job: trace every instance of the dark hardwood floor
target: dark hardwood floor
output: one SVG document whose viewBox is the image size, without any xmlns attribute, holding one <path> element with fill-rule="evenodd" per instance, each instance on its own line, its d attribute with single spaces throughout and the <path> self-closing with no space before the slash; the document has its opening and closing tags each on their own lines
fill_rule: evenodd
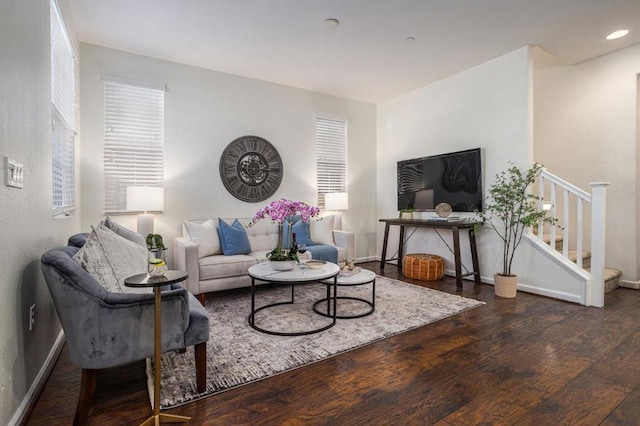
<svg viewBox="0 0 640 426">
<path fill-rule="evenodd" d="M 315 364 L 210 397 L 166 412 L 192 416 L 191 425 L 290 425 L 313 424 L 344 425 L 431 425 L 503 424 L 536 425 L 640 425 L 640 291 L 621 289 L 606 294 L 606 308 L 590 308 L 520 292 L 515 300 L 494 297 L 492 286 L 465 282 L 463 291 L 457 291 L 453 279 L 448 277 L 438 282 L 406 281 L 484 301 L 486 305 Z M 101 372 L 89 419 L 91 425 L 138 425 L 152 413 L 145 383 L 144 364 L 141 362 Z M 80 370 L 71 364 L 64 350 L 27 423 L 31 425 L 66 425 L 72 423 L 80 382 Z M 381 275 L 402 279 L 394 265 L 388 265 Z M 379 264 L 372 262 L 359 265 L 379 273 Z"/>
</svg>

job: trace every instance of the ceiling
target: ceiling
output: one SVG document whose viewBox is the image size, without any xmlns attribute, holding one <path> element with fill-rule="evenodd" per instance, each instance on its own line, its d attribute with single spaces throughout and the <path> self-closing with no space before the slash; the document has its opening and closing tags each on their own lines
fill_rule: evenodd
<svg viewBox="0 0 640 426">
<path fill-rule="evenodd" d="M 640 42 L 640 0 L 108 0 L 68 0 L 79 41 L 162 59 L 357 100 L 376 103 L 392 98 L 527 45 L 539 46 L 570 64 L 575 64 Z M 622 28 L 630 29 L 630 34 L 620 40 L 605 41 L 606 34 Z M 341 24 L 331 30 L 323 23 L 326 18 L 337 18 Z M 413 36 L 414 42 L 404 41 Z"/>
</svg>

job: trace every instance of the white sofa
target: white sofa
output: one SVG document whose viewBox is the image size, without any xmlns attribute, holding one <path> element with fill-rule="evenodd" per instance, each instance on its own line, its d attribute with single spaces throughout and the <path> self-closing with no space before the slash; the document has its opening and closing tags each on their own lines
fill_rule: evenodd
<svg viewBox="0 0 640 426">
<path fill-rule="evenodd" d="M 175 238 L 173 243 L 175 268 L 188 271 L 189 277 L 185 284 L 188 290 L 203 301 L 206 293 L 251 285 L 251 280 L 247 272 L 249 267 L 258 263 L 267 261 L 266 254 L 276 248 L 278 237 L 278 225 L 268 219 L 264 219 L 249 227 L 247 226 L 252 220 L 248 218 L 238 218 L 239 222 L 244 225 L 251 248 L 250 254 L 222 255 L 217 231 L 218 219 L 184 220 L 183 225 L 183 237 Z M 340 221 L 335 219 L 335 215 L 327 214 L 320 219 L 312 218 L 309 223 L 310 237 L 317 244 L 334 245 L 338 250 L 338 259 L 340 266 L 344 266 L 346 260 L 355 260 L 355 242 L 353 233 L 335 228 L 340 225 Z M 221 218 L 231 226 L 235 219 Z"/>
</svg>

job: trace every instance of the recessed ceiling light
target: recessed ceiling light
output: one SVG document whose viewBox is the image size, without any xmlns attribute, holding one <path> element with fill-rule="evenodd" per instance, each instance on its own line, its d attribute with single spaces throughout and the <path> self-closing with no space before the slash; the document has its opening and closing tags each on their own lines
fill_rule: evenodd
<svg viewBox="0 0 640 426">
<path fill-rule="evenodd" d="M 625 30 L 620 30 L 613 32 L 606 37 L 607 40 L 612 40 L 620 38 L 626 36 L 629 32 L 629 30 L 623 29 Z"/>
<path fill-rule="evenodd" d="M 415 41 L 415 37 L 411 36 L 404 38 L 404 42 L 410 44 L 408 43 L 413 43 Z"/>
<path fill-rule="evenodd" d="M 325 28 L 329 29 L 333 29 L 337 28 L 340 24 L 340 22 L 338 19 L 332 18 L 327 18 L 329 19 L 325 19 L 323 23 Z"/>
</svg>

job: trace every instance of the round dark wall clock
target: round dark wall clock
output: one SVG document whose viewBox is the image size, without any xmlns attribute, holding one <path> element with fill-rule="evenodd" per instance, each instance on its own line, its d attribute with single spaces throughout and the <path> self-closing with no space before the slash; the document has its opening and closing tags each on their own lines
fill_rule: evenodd
<svg viewBox="0 0 640 426">
<path fill-rule="evenodd" d="M 281 157 L 273 145 L 263 138 L 255 136 L 242 136 L 232 141 L 225 149 L 222 154 L 219 165 L 220 176 L 225 187 L 235 198 L 249 202 L 260 202 L 272 196 L 277 190 L 282 182 L 283 172 L 283 165 Z"/>
</svg>

